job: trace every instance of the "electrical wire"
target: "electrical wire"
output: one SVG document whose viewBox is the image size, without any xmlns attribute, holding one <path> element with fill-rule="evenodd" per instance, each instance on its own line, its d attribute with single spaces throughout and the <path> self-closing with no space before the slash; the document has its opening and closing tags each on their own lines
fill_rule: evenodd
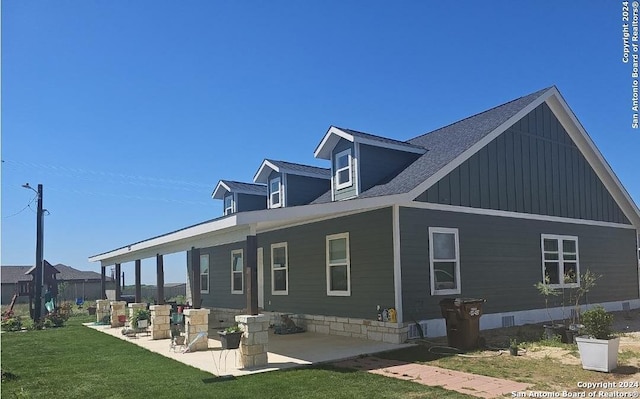
<svg viewBox="0 0 640 399">
<path fill-rule="evenodd" d="M 33 212 L 33 210 L 30 206 L 37 197 L 37 194 L 35 197 L 30 200 L 28 204 L 19 211 L 13 214 L 7 216 L 3 216 L 2 219 L 5 219 L 16 216 L 23 212 L 24 211 L 28 208 L 32 210 Z"/>
</svg>

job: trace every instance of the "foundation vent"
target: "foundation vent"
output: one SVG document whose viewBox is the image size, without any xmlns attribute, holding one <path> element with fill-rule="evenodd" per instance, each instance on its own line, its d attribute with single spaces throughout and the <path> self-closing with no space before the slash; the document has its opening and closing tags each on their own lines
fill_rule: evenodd
<svg viewBox="0 0 640 399">
<path fill-rule="evenodd" d="M 427 336 L 427 323 L 428 322 L 424 321 L 419 322 L 419 329 L 418 324 L 414 323 L 410 324 L 409 326 L 408 335 L 408 339 L 417 339 L 422 338 Z M 422 336 L 421 337 L 420 331 L 421 327 L 422 332 Z"/>
<path fill-rule="evenodd" d="M 511 327 L 515 325 L 515 318 L 512 314 L 511 316 L 503 316 L 502 319 L 502 327 Z"/>
</svg>

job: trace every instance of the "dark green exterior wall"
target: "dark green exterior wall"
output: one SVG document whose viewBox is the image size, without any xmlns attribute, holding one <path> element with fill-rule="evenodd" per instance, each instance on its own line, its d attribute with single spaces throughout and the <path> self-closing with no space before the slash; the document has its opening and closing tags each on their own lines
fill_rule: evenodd
<svg viewBox="0 0 640 399">
<path fill-rule="evenodd" d="M 314 223 L 258 234 L 258 247 L 262 247 L 264 252 L 264 262 L 265 310 L 274 311 L 372 319 L 376 318 L 376 305 L 394 307 L 392 216 L 391 209 L 387 208 Z M 349 232 L 351 279 L 351 297 L 326 296 L 326 235 Z M 287 241 L 289 266 L 289 288 L 288 295 L 271 295 L 271 244 Z"/>
<path fill-rule="evenodd" d="M 394 307 L 394 301 L 392 218 L 391 209 L 389 208 L 258 234 L 258 246 L 263 248 L 265 310 L 272 311 L 376 319 L 376 306 Z M 209 294 L 202 294 L 204 307 L 213 307 L 241 309 L 246 306 L 246 296 L 231 294 L 231 250 L 245 248 L 245 241 L 233 244 L 201 249 L 201 254 L 209 254 L 211 264 L 210 281 L 211 289 Z M 351 279 L 351 297 L 326 296 L 326 235 L 349 232 Z M 287 242 L 289 267 L 289 295 L 271 295 L 271 243 Z"/>
<path fill-rule="evenodd" d="M 359 154 L 360 176 L 361 181 L 360 185 L 363 192 L 376 185 L 386 183 L 419 157 L 419 155 L 395 150 L 367 145 L 363 144 L 359 144 Z"/>
<path fill-rule="evenodd" d="M 421 195 L 416 200 L 426 202 L 554 216 L 629 224 L 630 223 L 548 106 L 544 103 L 524 117 Z"/>
<path fill-rule="evenodd" d="M 543 298 L 534 287 L 535 282 L 542 281 L 541 234 L 573 235 L 578 237 L 580 273 L 584 273 L 588 269 L 603 276 L 588 296 L 589 303 L 625 300 L 638 298 L 638 271 L 635 230 L 480 215 L 400 207 L 400 216 L 402 280 L 403 286 L 403 308 L 405 320 L 440 318 L 439 300 L 448 296 L 430 296 L 428 227 L 447 227 L 459 229 L 460 262 L 462 297 L 478 297 L 487 299 L 484 309 L 486 313 L 517 311 L 545 308 Z M 553 299 L 551 306 L 560 306 L 562 300 L 562 296 Z"/>
<path fill-rule="evenodd" d="M 266 209 L 266 196 L 238 193 L 237 196 L 238 197 L 237 212 L 249 211 L 256 210 Z"/>
<path fill-rule="evenodd" d="M 330 180 L 326 179 L 312 178 L 312 177 L 287 174 L 286 179 L 286 206 L 291 206 L 304 205 L 308 204 L 330 189 L 331 185 Z"/>
</svg>

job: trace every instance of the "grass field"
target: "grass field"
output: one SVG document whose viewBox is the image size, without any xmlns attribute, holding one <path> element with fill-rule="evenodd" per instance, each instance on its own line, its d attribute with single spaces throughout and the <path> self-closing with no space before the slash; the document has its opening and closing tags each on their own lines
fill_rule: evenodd
<svg viewBox="0 0 640 399">
<path fill-rule="evenodd" d="M 321 366 L 258 374 L 227 380 L 218 379 L 212 375 L 146 350 L 135 345 L 82 326 L 82 322 L 93 321 L 93 317 L 81 315 L 70 318 L 65 327 L 38 331 L 1 333 L 1 350 L 3 375 L 2 398 L 137 398 L 145 397 L 159 398 L 329 398 L 470 398 L 459 393 L 357 371 Z"/>
</svg>

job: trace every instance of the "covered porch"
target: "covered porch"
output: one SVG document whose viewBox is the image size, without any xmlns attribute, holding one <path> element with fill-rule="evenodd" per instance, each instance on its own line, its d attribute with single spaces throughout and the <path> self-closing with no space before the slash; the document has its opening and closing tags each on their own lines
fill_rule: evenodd
<svg viewBox="0 0 640 399">
<path fill-rule="evenodd" d="M 362 339 L 308 332 L 299 334 L 277 335 L 269 331 L 268 363 L 263 366 L 248 368 L 243 368 L 240 362 L 241 356 L 239 350 L 223 350 L 215 332 L 210 333 L 208 339 L 208 350 L 186 353 L 171 349 L 169 340 L 155 340 L 147 336 L 140 336 L 136 338 L 128 338 L 121 334 L 121 329 L 92 323 L 87 323 L 87 327 L 113 336 L 144 348 L 161 355 L 178 361 L 217 376 L 239 376 L 321 363 L 330 362 L 407 347 L 413 344 L 392 344 Z"/>
</svg>

